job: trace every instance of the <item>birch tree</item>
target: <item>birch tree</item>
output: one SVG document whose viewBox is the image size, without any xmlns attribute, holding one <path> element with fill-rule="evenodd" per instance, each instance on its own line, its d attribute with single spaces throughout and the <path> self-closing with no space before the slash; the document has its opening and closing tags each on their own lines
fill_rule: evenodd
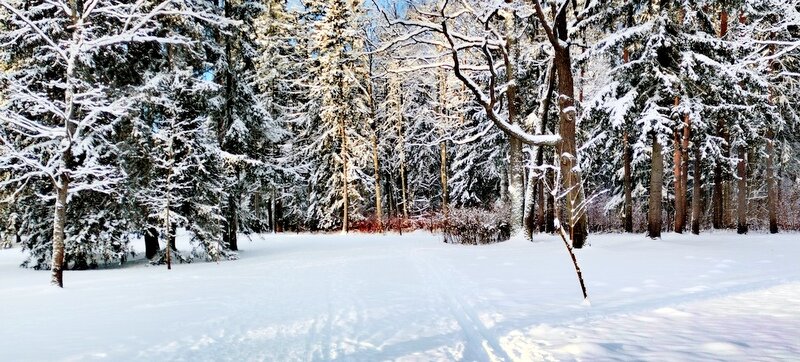
<svg viewBox="0 0 800 362">
<path fill-rule="evenodd" d="M 135 42 L 157 42 L 167 44 L 184 44 L 187 40 L 180 37 L 159 36 L 158 20 L 165 16 L 188 16 L 216 22 L 222 21 L 218 17 L 194 11 L 181 1 L 142 1 L 131 3 L 101 0 L 82 1 L 74 0 L 63 2 L 1 0 L 0 5 L 8 15 L 9 29 L 3 35 L 3 52 L 12 52 L 14 69 L 3 76 L 7 86 L 4 95 L 9 101 L 0 111 L 3 133 L 0 139 L 3 149 L 0 165 L 14 175 L 2 185 L 16 185 L 18 193 L 36 180 L 47 180 L 52 186 L 50 193 L 42 196 L 45 202 L 53 202 L 52 235 L 51 283 L 63 288 L 63 272 L 65 256 L 65 229 L 68 205 L 71 198 L 82 192 L 112 193 L 124 176 L 115 166 L 104 163 L 99 150 L 113 148 L 107 140 L 115 124 L 126 117 L 135 98 L 116 93 L 92 77 L 95 56 L 104 51 L 126 52 L 126 45 Z M 44 62 L 53 69 L 54 78 L 45 80 L 38 76 L 40 62 Z M 16 40 L 29 44 L 29 52 L 15 53 Z"/>
</svg>

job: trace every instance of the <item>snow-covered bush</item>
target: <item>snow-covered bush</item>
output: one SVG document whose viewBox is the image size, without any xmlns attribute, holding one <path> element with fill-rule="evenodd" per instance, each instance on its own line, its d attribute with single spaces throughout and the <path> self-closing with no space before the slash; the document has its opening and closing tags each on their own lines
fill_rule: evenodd
<svg viewBox="0 0 800 362">
<path fill-rule="evenodd" d="M 484 209 L 472 208 L 455 209 L 450 211 L 448 216 L 442 224 L 442 231 L 445 243 L 477 245 L 482 244 L 487 244 L 505 241 L 509 239 L 511 235 L 511 229 L 509 207 L 496 207 L 488 210 Z"/>
</svg>

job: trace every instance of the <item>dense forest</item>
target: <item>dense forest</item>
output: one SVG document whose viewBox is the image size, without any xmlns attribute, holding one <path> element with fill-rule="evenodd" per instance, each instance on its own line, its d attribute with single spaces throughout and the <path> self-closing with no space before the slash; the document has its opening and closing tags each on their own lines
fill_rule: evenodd
<svg viewBox="0 0 800 362">
<path fill-rule="evenodd" d="M 62 270 L 92 268 L 101 263 L 121 263 L 133 255 L 130 238 L 144 236 L 151 261 L 235 259 L 242 235 L 265 232 L 440 229 L 449 235 L 464 230 L 491 242 L 515 233 L 564 232 L 576 249 L 591 241 L 592 232 L 632 232 L 658 239 L 662 232 L 701 233 L 711 229 L 762 230 L 774 233 L 800 227 L 800 3 L 783 0 L 505 0 L 379 1 L 329 0 L 0 0 L 0 210 L 4 241 L 21 243 L 30 256 L 23 266 L 53 271 L 53 284 L 62 285 Z M 172 248 L 177 227 L 193 234 L 193 255 L 181 255 Z"/>
</svg>

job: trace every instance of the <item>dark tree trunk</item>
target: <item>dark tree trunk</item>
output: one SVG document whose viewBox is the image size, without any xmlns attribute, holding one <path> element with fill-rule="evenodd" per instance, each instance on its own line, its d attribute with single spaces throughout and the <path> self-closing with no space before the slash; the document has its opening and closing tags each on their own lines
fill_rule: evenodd
<svg viewBox="0 0 800 362">
<path fill-rule="evenodd" d="M 702 154 L 699 145 L 695 145 L 694 150 L 695 154 L 694 167 L 693 183 L 692 206 L 692 233 L 696 235 L 700 234 L 700 223 L 703 216 L 702 199 L 702 177 L 701 160 Z"/>
<path fill-rule="evenodd" d="M 775 157 L 774 142 L 774 134 L 772 130 L 768 130 L 767 135 L 766 151 L 767 153 L 766 176 L 767 190 L 767 203 L 769 222 L 769 227 L 770 233 L 778 233 L 779 229 L 777 219 L 777 197 L 774 167 L 775 163 L 774 161 Z"/>
<path fill-rule="evenodd" d="M 683 212 L 682 221 L 683 228 L 685 228 L 689 214 L 689 206 L 687 198 L 688 192 L 688 180 L 689 158 L 689 149 L 691 134 L 691 120 L 688 114 L 684 116 L 684 122 L 683 135 L 681 145 L 681 152 L 682 156 L 681 165 L 681 184 L 682 192 L 680 200 Z"/>
<path fill-rule="evenodd" d="M 628 132 L 624 130 L 623 135 L 624 177 L 624 206 L 623 204 L 624 212 L 624 217 L 623 224 L 625 232 L 632 233 L 633 231 L 633 218 L 632 213 L 633 209 L 632 200 L 632 186 L 631 163 L 632 153 L 628 138 Z"/>
<path fill-rule="evenodd" d="M 662 226 L 662 197 L 663 171 L 663 160 L 661 146 L 657 139 L 657 137 L 654 133 L 653 138 L 651 168 L 650 191 L 648 209 L 648 236 L 652 238 L 660 238 Z"/>
<path fill-rule="evenodd" d="M 631 167 L 632 151 L 629 142 L 629 135 L 626 129 L 623 133 L 623 162 L 624 176 L 623 180 L 624 194 L 624 202 L 623 209 L 624 215 L 623 224 L 624 232 L 633 233 L 633 218 L 632 213 L 633 209 L 632 200 L 632 180 Z M 629 52 L 626 47 L 623 51 L 623 63 L 629 63 Z M 627 25 L 632 27 L 632 23 Z"/>
<path fill-rule="evenodd" d="M 227 236 L 227 240 L 224 240 L 229 249 L 233 251 L 238 251 L 238 241 L 237 237 L 238 231 L 238 205 L 236 199 L 234 195 L 229 195 L 226 222 L 226 226 L 227 230 L 225 234 Z"/>
<path fill-rule="evenodd" d="M 149 227 L 144 234 L 145 248 L 145 255 L 147 259 L 151 259 L 157 255 L 160 249 L 159 240 L 159 233 L 156 227 Z"/>
<path fill-rule="evenodd" d="M 739 146 L 739 159 L 737 167 L 738 178 L 737 183 L 738 194 L 737 207 L 737 234 L 744 234 L 748 233 L 747 214 L 747 170 L 746 151 L 744 146 Z"/>
<path fill-rule="evenodd" d="M 674 191 L 674 206 L 675 210 L 674 231 L 677 233 L 683 233 L 685 217 L 685 210 L 682 208 L 686 205 L 680 200 L 685 197 L 685 192 L 682 187 L 683 185 L 682 176 L 682 159 L 680 131 L 676 130 L 674 133 L 673 142 L 674 149 L 673 156 Z"/>
</svg>

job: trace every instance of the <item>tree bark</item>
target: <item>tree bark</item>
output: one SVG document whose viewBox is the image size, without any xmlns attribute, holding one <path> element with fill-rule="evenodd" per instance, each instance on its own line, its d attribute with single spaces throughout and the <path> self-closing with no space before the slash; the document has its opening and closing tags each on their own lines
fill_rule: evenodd
<svg viewBox="0 0 800 362">
<path fill-rule="evenodd" d="M 376 122 L 376 114 L 375 97 L 373 85 L 373 60 L 372 55 L 369 55 L 369 78 L 367 82 L 367 90 L 369 99 L 370 113 L 371 142 L 372 146 L 373 169 L 375 181 L 374 185 L 375 191 L 375 200 L 377 225 L 380 232 L 383 232 L 382 198 L 379 153 Z"/>
<path fill-rule="evenodd" d="M 629 142 L 629 136 L 627 131 L 623 131 L 623 136 L 624 181 L 624 232 L 633 233 L 633 217 L 632 213 L 633 209 L 632 200 L 632 178 L 631 165 L 632 151 Z"/>
<path fill-rule="evenodd" d="M 661 146 L 657 139 L 657 137 L 654 133 L 652 136 L 653 140 L 652 150 L 651 169 L 650 190 L 648 209 L 648 236 L 652 238 L 660 238 L 662 225 L 662 195 L 663 173 L 663 160 Z"/>
<path fill-rule="evenodd" d="M 526 227 L 523 221 L 525 205 L 524 167 L 523 162 L 522 141 L 515 137 L 509 135 L 509 166 L 508 164 L 509 177 L 508 198 L 510 202 L 511 212 L 511 222 L 512 232 L 519 230 L 524 230 L 526 235 L 531 235 L 532 230 Z M 512 34 L 515 27 L 514 22 L 514 15 L 509 13 L 505 17 L 505 24 L 506 30 L 509 35 L 506 38 L 506 51 L 503 55 L 504 62 L 508 84 L 506 91 L 506 95 L 508 108 L 508 122 L 513 125 L 518 124 L 517 97 L 517 90 L 515 73 L 511 57 L 515 43 Z"/>
<path fill-rule="evenodd" d="M 238 203 L 235 195 L 231 194 L 228 198 L 228 213 L 227 217 L 228 235 L 228 242 L 227 247 L 232 251 L 238 251 L 238 240 L 237 236 L 238 232 Z"/>
<path fill-rule="evenodd" d="M 51 268 L 51 284 L 63 288 L 63 272 L 65 256 L 65 227 L 66 215 L 67 199 L 69 183 L 69 177 L 65 174 L 61 174 L 60 183 L 56 188 L 57 194 L 54 213 L 53 240 L 53 258 Z"/>
<path fill-rule="evenodd" d="M 342 221 L 342 232 L 346 234 L 349 230 L 349 186 L 348 163 L 348 154 L 347 137 L 344 122 L 345 121 L 340 119 L 338 123 L 340 136 L 341 136 L 342 148 L 340 154 L 340 158 L 342 161 L 342 175 L 343 185 L 342 196 L 343 200 Z"/>
<path fill-rule="evenodd" d="M 748 232 L 747 215 L 747 162 L 746 160 L 747 154 L 744 146 L 739 146 L 739 160 L 737 166 L 738 179 L 737 182 L 738 195 L 737 206 L 737 234 L 745 234 Z"/>
<path fill-rule="evenodd" d="M 147 259 L 150 259 L 157 255 L 160 248 L 158 239 L 159 235 L 158 229 L 154 227 L 151 227 L 146 230 L 144 234 L 145 248 L 145 255 Z"/>
<path fill-rule="evenodd" d="M 681 139 L 679 130 L 674 130 L 673 144 L 674 148 L 673 157 L 674 189 L 674 204 L 675 210 L 674 231 L 677 233 L 683 233 L 685 217 L 685 211 L 682 207 L 686 204 L 680 200 L 685 196 L 685 192 L 682 187 L 683 185 L 682 162 Z"/>
<path fill-rule="evenodd" d="M 570 235 L 574 248 L 582 248 L 587 238 L 588 219 L 585 210 L 585 202 L 584 193 L 577 155 L 576 134 L 576 121 L 577 113 L 575 107 L 575 93 L 570 48 L 561 46 L 559 41 L 555 41 L 553 45 L 555 54 L 554 63 L 558 77 L 559 133 L 562 139 L 557 148 L 559 154 L 562 177 L 562 185 L 567 192 L 565 203 L 567 220 L 570 227 Z M 561 42 L 568 41 L 566 10 L 557 13 L 556 24 L 557 35 Z"/>
<path fill-rule="evenodd" d="M 712 224 L 715 229 L 721 229 L 725 227 L 724 218 L 725 209 L 724 208 L 724 185 L 723 187 L 724 180 L 722 164 L 723 160 L 717 160 L 714 170 L 714 180 L 712 200 Z M 718 133 L 727 145 L 727 137 L 725 137 L 725 121 L 720 118 L 718 125 Z M 727 156 L 726 153 L 727 146 L 725 144 L 722 148 L 723 156 Z"/>
<path fill-rule="evenodd" d="M 398 113 L 400 116 L 400 121 L 396 126 L 399 141 L 400 141 L 399 149 L 400 169 L 401 196 L 402 202 L 402 214 L 403 220 L 408 220 L 408 208 L 407 185 L 406 163 L 405 142 L 405 121 L 403 117 L 402 106 L 403 98 L 401 93 L 400 99 L 397 105 L 398 107 Z"/>
<path fill-rule="evenodd" d="M 441 209 L 445 217 L 447 217 L 449 212 L 448 207 L 448 191 L 447 182 L 448 178 L 447 171 L 447 152 L 446 141 L 442 140 L 440 143 L 440 179 L 442 191 L 441 200 L 442 204 Z M 442 70 L 439 75 L 439 105 L 438 103 L 439 110 L 439 114 L 444 121 L 447 109 L 446 105 L 447 97 L 447 77 Z M 444 133 L 444 124 L 442 124 L 440 128 L 440 132 Z"/>
<path fill-rule="evenodd" d="M 692 201 L 692 233 L 699 236 L 700 230 L 700 223 L 703 216 L 702 199 L 702 171 L 701 167 L 702 165 L 701 160 L 702 154 L 699 145 L 695 145 L 694 150 L 695 154 L 694 165 L 693 188 Z"/>
<path fill-rule="evenodd" d="M 681 222 L 682 226 L 681 231 L 682 232 L 686 225 L 689 213 L 689 206 L 687 198 L 688 196 L 688 179 L 689 157 L 689 148 L 691 133 L 691 120 L 688 114 L 684 114 L 684 122 L 683 133 L 681 143 L 681 153 L 682 157 L 681 162 L 681 186 L 682 192 L 680 196 L 681 208 L 683 211 Z"/>
<path fill-rule="evenodd" d="M 446 142 L 441 140 L 440 145 L 440 180 L 442 189 L 442 193 L 441 197 L 443 214 L 444 214 L 446 218 L 449 212 L 448 207 L 448 187 L 447 182 L 448 178 L 447 171 L 447 157 Z"/>
<path fill-rule="evenodd" d="M 778 233 L 779 229 L 777 219 L 777 199 L 774 165 L 775 154 L 774 145 L 774 133 L 771 129 L 767 131 L 766 151 L 767 155 L 766 166 L 767 199 L 767 204 L 769 223 L 769 227 L 770 233 Z"/>
</svg>

